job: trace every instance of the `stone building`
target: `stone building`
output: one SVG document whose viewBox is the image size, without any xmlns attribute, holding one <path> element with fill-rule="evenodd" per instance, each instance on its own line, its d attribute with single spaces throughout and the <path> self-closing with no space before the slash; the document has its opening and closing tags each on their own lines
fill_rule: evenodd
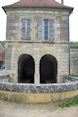
<svg viewBox="0 0 78 117">
<path fill-rule="evenodd" d="M 5 60 L 5 50 L 1 43 L 0 44 L 0 62 L 4 62 Z"/>
<path fill-rule="evenodd" d="M 36 84 L 45 83 L 53 83 L 62 82 L 63 78 L 67 75 L 69 74 L 69 17 L 73 9 L 74 8 L 66 6 L 62 3 L 59 3 L 54 0 L 21 0 L 16 3 L 8 6 L 4 6 L 3 8 L 7 15 L 7 28 L 6 47 L 6 69 L 10 74 L 10 82 L 32 83 Z"/>
<path fill-rule="evenodd" d="M 78 75 L 78 46 L 71 46 L 70 51 L 70 72 L 71 74 Z"/>
</svg>

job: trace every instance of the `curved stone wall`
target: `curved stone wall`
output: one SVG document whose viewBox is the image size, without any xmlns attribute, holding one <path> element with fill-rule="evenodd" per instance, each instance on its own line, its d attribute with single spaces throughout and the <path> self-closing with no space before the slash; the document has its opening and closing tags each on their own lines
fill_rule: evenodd
<svg viewBox="0 0 78 117">
<path fill-rule="evenodd" d="M 78 82 L 64 83 L 50 84 L 42 84 L 38 85 L 30 84 L 26 84 L 18 83 L 20 84 L 16 83 L 6 83 L 2 82 L 1 84 L 0 82 L 0 90 L 12 91 L 17 92 L 32 93 L 55 93 L 59 92 L 57 93 L 61 92 L 65 92 L 74 90 L 78 90 Z"/>
<path fill-rule="evenodd" d="M 73 97 L 78 95 L 78 80 L 77 82 L 65 83 L 49 84 L 33 85 L 32 83 L 31 85 L 27 84 L 10 83 L 6 83 L 4 82 L 0 83 L 0 99 L 6 100 L 9 101 L 17 102 L 26 103 L 44 103 L 48 102 L 61 100 Z"/>
</svg>

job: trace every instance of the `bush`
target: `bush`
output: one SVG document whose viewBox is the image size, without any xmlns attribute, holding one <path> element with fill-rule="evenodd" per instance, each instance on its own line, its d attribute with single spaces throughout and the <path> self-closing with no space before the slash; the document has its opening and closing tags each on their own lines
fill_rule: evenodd
<svg viewBox="0 0 78 117">
<path fill-rule="evenodd" d="M 3 45 L 1 46 L 5 46 L 5 41 L 0 41 L 0 43 Z"/>
<path fill-rule="evenodd" d="M 3 62 L 0 61 L 0 69 L 1 69 Z"/>
<path fill-rule="evenodd" d="M 70 99 L 69 99 L 57 105 L 62 108 L 66 107 L 75 106 L 73 105 L 78 105 L 78 96 L 75 97 Z"/>
</svg>

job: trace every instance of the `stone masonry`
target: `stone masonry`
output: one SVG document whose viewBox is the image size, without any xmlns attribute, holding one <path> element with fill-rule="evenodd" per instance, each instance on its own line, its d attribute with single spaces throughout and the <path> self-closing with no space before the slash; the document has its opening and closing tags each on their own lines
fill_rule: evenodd
<svg viewBox="0 0 78 117">
<path fill-rule="evenodd" d="M 78 75 L 78 46 L 74 46 L 70 48 L 70 66 L 71 74 L 73 74 Z"/>
<path fill-rule="evenodd" d="M 57 82 L 62 82 L 63 78 L 67 75 L 69 74 L 69 20 L 70 10 L 65 8 L 66 9 L 62 8 L 61 9 L 57 8 L 20 8 L 5 8 L 7 15 L 7 30 L 6 47 L 6 57 L 5 61 L 6 65 L 6 69 L 10 74 L 10 82 L 18 82 L 18 64 L 19 56 L 23 54 L 27 54 L 31 55 L 34 59 L 35 63 L 35 77 L 34 75 L 35 80 L 34 84 L 39 84 L 40 82 L 39 65 L 41 57 L 47 54 L 53 55 L 57 60 L 58 65 L 57 68 L 58 73 L 57 76 Z M 52 40 L 47 41 L 41 40 L 38 39 L 38 20 L 41 19 L 49 19 L 54 20 L 54 39 Z M 21 40 L 21 19 L 24 18 L 29 18 L 32 20 L 31 29 L 31 40 Z"/>
</svg>

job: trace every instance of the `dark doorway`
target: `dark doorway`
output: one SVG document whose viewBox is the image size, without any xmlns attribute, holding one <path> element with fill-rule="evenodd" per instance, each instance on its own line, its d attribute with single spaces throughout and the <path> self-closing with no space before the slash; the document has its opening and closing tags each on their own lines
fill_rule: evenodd
<svg viewBox="0 0 78 117">
<path fill-rule="evenodd" d="M 18 66 L 18 82 L 21 83 L 34 83 L 34 79 L 35 67 L 35 63 L 33 57 L 29 55 L 25 54 L 24 54 L 19 57 Z"/>
<path fill-rule="evenodd" d="M 45 55 L 41 58 L 40 63 L 40 83 L 56 83 L 57 81 L 57 61 L 55 57 L 51 55 L 47 55 L 49 54 Z"/>
</svg>

